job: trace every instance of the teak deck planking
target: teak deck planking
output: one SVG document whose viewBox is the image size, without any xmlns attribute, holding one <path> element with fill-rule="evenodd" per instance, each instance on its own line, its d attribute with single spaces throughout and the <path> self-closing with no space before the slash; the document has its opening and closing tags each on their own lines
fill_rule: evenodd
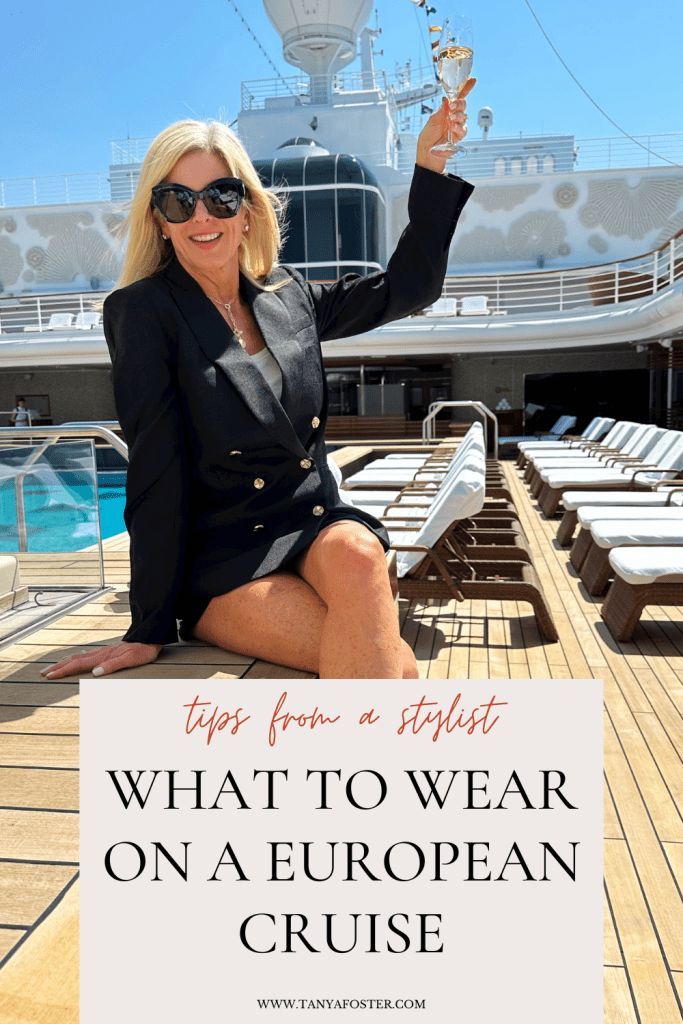
<svg viewBox="0 0 683 1024">
<path fill-rule="evenodd" d="M 683 609 L 648 608 L 632 644 L 615 643 L 600 620 L 599 602 L 587 597 L 563 550 L 554 541 L 556 522 L 545 520 L 531 502 L 511 463 L 504 467 L 561 639 L 557 645 L 541 644 L 529 606 L 509 601 L 399 603 L 402 634 L 415 650 L 423 679 L 603 678 L 605 687 L 605 1024 L 668 1024 L 683 1019 L 683 923 L 680 888 L 683 877 L 683 723 Z M 105 543 L 105 576 L 112 590 L 0 651 L 0 956 L 6 958 L 0 977 L 0 1018 L 4 1024 L 76 1024 L 78 1017 L 77 951 L 78 947 L 77 854 L 78 687 L 73 681 L 47 682 L 39 671 L 70 653 L 118 639 L 128 624 L 126 536 Z M 127 677 L 256 678 L 303 678 L 302 674 L 199 644 L 167 648 L 155 665 L 125 673 Z M 38 585 L 62 570 L 64 581 L 91 582 L 93 569 L 74 556 L 29 558 L 21 573 Z"/>
</svg>

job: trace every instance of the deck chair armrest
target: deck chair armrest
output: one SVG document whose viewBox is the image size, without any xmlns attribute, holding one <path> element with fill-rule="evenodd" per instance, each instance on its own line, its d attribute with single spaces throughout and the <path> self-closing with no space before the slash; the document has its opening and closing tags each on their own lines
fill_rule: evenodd
<svg viewBox="0 0 683 1024">
<path fill-rule="evenodd" d="M 599 457 L 607 455 L 614 455 L 616 456 L 622 454 L 622 450 L 618 448 L 606 448 L 598 446 L 590 451 L 588 453 L 590 457 L 596 456 Z"/>
<path fill-rule="evenodd" d="M 656 482 L 653 486 L 654 491 L 664 488 L 669 488 L 673 491 L 683 489 L 683 480 L 679 478 L 672 479 L 662 480 Z"/>
<path fill-rule="evenodd" d="M 604 461 L 606 466 L 613 466 L 620 463 L 625 464 L 629 463 L 634 464 L 639 464 L 643 461 L 640 458 L 632 456 L 614 456 Z"/>
<path fill-rule="evenodd" d="M 631 478 L 631 482 L 634 482 L 636 478 L 642 473 L 654 471 L 657 472 L 675 472 L 672 470 L 668 470 L 656 464 L 642 464 Z"/>
<path fill-rule="evenodd" d="M 400 551 L 409 552 L 423 552 L 433 564 L 449 587 L 458 601 L 464 601 L 464 596 L 454 580 L 445 563 L 433 549 L 424 545 L 392 545 L 391 550 L 398 552 Z"/>
</svg>

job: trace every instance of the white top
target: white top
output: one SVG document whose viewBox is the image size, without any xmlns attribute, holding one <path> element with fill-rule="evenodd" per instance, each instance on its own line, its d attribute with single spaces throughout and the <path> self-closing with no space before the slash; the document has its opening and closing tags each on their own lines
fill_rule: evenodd
<svg viewBox="0 0 683 1024">
<path fill-rule="evenodd" d="M 643 547 L 642 548 L 632 547 L 617 548 L 611 551 L 609 558 L 610 563 L 617 574 L 630 584 L 641 585 L 656 582 L 670 582 L 679 583 L 683 582 L 683 547 L 675 546 Z"/>
<path fill-rule="evenodd" d="M 282 390 L 283 384 L 281 371 L 277 362 L 267 347 L 249 356 L 254 362 L 278 400 L 282 398 Z"/>
</svg>

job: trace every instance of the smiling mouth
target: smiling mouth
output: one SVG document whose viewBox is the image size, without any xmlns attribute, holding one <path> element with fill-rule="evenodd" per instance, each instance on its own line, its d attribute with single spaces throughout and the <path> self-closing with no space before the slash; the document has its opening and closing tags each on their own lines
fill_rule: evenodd
<svg viewBox="0 0 683 1024">
<path fill-rule="evenodd" d="M 202 244 L 205 244 L 213 242 L 217 240 L 221 237 L 221 233 L 212 233 L 210 234 L 204 234 L 200 235 L 190 236 L 191 241 Z"/>
</svg>

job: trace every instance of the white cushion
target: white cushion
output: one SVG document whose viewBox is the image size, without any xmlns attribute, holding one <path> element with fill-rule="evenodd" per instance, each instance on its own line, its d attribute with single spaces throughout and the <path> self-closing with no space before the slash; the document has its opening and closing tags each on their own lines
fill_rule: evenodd
<svg viewBox="0 0 683 1024">
<path fill-rule="evenodd" d="M 650 520 L 641 518 L 634 520 L 614 520 L 602 518 L 594 521 L 591 525 L 591 535 L 596 544 L 602 548 L 639 545 L 653 546 L 662 544 L 683 545 L 683 521 Z"/>
<path fill-rule="evenodd" d="M 383 457 L 386 460 L 391 460 L 404 461 L 408 459 L 420 460 L 422 462 L 426 461 L 432 455 L 423 455 L 408 452 L 404 453 L 391 453 Z"/>
<path fill-rule="evenodd" d="M 0 558 L 0 596 L 16 590 L 20 583 L 18 562 L 16 558 L 11 555 L 2 555 Z"/>
<path fill-rule="evenodd" d="M 554 488 L 592 483 L 596 485 L 614 483 L 623 483 L 626 487 L 633 473 L 627 476 L 620 471 L 596 468 L 592 469 L 581 469 L 577 468 L 564 471 L 558 469 L 545 471 L 541 475 L 541 479 Z"/>
<path fill-rule="evenodd" d="M 399 466 L 395 469 L 362 470 L 349 477 L 346 482 L 350 487 L 376 484 L 385 487 L 402 487 L 412 482 L 416 477 L 416 469 L 403 468 Z M 418 478 L 423 481 L 441 481 L 446 472 L 437 474 L 425 472 Z"/>
<path fill-rule="evenodd" d="M 649 506 L 653 507 L 666 505 L 669 492 L 668 487 L 655 491 L 639 491 L 635 490 L 615 491 L 581 491 L 565 491 L 562 498 L 564 509 L 574 511 L 585 505 L 632 506 Z M 672 494 L 671 505 L 683 505 L 683 489 Z"/>
<path fill-rule="evenodd" d="M 579 507 L 577 514 L 578 523 L 585 528 L 598 520 L 651 522 L 676 521 L 683 523 L 683 508 L 676 506 L 653 508 L 649 511 L 643 507 L 633 506 L 610 507 L 605 505 L 584 505 Z"/>
<path fill-rule="evenodd" d="M 396 499 L 401 492 L 398 490 L 364 490 L 359 488 L 357 489 L 340 490 L 340 495 L 343 501 L 358 507 L 362 504 L 381 506 L 385 507 Z"/>
<path fill-rule="evenodd" d="M 580 442 L 576 440 L 572 441 L 559 439 L 557 440 L 532 440 L 518 443 L 518 447 L 519 451 L 525 454 L 530 453 L 552 453 L 559 452 L 573 445 L 575 451 L 580 451 Z"/>
<path fill-rule="evenodd" d="M 609 561 L 616 574 L 630 584 L 641 585 L 656 582 L 683 582 L 683 547 L 657 546 L 640 548 L 632 547 L 618 548 L 610 552 Z"/>
<path fill-rule="evenodd" d="M 419 544 L 432 547 L 452 523 L 476 514 L 483 508 L 485 497 L 485 468 L 482 464 L 479 468 L 466 466 L 440 491 L 429 510 L 427 519 L 416 532 L 394 538 L 395 543 Z M 397 573 L 400 579 L 424 558 L 424 552 L 397 552 Z"/>
</svg>

